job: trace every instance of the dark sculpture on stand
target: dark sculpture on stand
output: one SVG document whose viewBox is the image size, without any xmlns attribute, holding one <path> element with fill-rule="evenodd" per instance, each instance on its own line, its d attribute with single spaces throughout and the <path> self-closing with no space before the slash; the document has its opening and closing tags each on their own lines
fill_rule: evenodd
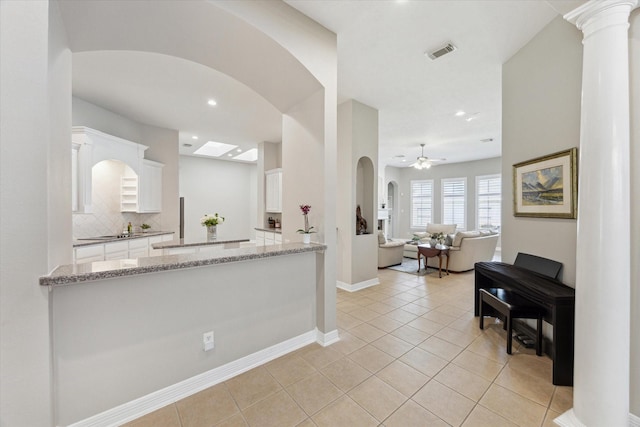
<svg viewBox="0 0 640 427">
<path fill-rule="evenodd" d="M 359 235 L 363 234 L 367 234 L 367 221 L 362 217 L 361 213 L 361 209 L 359 205 L 357 205 L 356 212 L 356 234 Z"/>
</svg>

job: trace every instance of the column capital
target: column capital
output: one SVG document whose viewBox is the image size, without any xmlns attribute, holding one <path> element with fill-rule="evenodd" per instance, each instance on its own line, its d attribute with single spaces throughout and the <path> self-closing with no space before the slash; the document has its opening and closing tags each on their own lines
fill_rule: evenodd
<svg viewBox="0 0 640 427">
<path fill-rule="evenodd" d="M 612 25 L 617 25 L 622 24 L 629 25 L 629 17 L 631 10 L 635 9 L 639 4 L 639 0 L 589 0 L 589 1 L 564 15 L 564 19 L 574 24 L 579 30 L 583 31 L 585 38 L 597 31 Z"/>
</svg>

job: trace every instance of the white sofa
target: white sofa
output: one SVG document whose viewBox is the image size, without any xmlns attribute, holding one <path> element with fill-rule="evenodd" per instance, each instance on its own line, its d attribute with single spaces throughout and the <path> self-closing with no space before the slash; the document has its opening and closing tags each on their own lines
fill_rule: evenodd
<svg viewBox="0 0 640 427">
<path fill-rule="evenodd" d="M 449 235 L 446 244 L 450 246 L 449 257 L 449 271 L 458 272 L 468 271 L 473 269 L 476 262 L 487 261 L 491 261 L 494 255 L 499 235 L 498 233 L 487 230 L 481 230 L 479 231 L 464 231 L 458 232 L 453 235 Z M 404 257 L 417 258 L 417 246 L 412 244 L 404 244 Z M 439 260 L 435 257 L 428 259 L 428 266 L 437 268 Z M 429 241 L 428 237 L 422 239 L 425 243 Z"/>
<path fill-rule="evenodd" d="M 397 240 L 387 240 L 384 235 L 380 231 L 378 238 L 379 243 L 378 254 L 378 268 L 385 268 L 394 265 L 398 265 L 402 263 L 405 242 Z"/>
</svg>

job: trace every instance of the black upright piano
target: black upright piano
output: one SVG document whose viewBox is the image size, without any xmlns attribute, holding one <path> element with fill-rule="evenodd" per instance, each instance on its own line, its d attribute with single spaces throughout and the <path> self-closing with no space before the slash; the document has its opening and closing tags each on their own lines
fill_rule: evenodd
<svg viewBox="0 0 640 427">
<path fill-rule="evenodd" d="M 544 309 L 544 320 L 553 326 L 553 342 L 550 351 L 546 351 L 553 360 L 553 385 L 573 386 L 574 336 L 575 290 L 565 285 L 557 279 L 521 266 L 497 262 L 480 262 L 475 264 L 475 316 L 479 316 L 479 288 L 502 288 L 515 292 L 540 306 Z"/>
</svg>

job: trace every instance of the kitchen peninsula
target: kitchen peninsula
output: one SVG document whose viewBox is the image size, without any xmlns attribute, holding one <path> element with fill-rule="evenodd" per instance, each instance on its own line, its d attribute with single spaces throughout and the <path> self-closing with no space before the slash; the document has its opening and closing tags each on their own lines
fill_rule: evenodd
<svg viewBox="0 0 640 427">
<path fill-rule="evenodd" d="M 127 411 L 139 413 L 161 402 L 168 404 L 315 341 L 327 344 L 337 339 L 337 333 L 321 331 L 316 327 L 324 309 L 322 300 L 325 245 L 294 243 L 261 246 L 240 242 L 218 244 L 219 251 L 85 263 L 60 266 L 48 275 L 40 278 L 40 284 L 49 288 L 52 310 L 53 361 L 57 377 L 56 390 L 61 426 L 95 417 L 123 421 Z M 203 333 L 214 332 L 215 344 L 211 351 L 203 351 Z"/>
</svg>

